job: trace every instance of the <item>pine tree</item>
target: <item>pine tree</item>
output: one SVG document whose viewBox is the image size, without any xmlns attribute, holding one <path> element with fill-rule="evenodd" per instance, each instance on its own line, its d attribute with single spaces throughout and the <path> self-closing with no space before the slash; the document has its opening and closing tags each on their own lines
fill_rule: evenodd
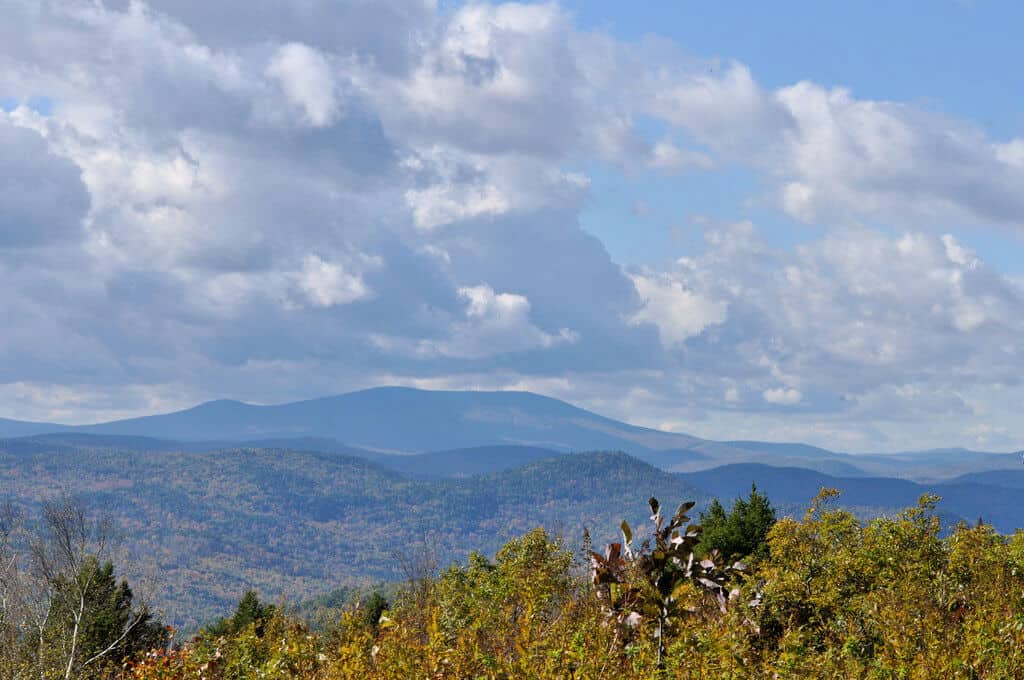
<svg viewBox="0 0 1024 680">
<path fill-rule="evenodd" d="M 767 497 L 759 492 L 753 484 L 748 498 L 737 498 L 728 513 L 717 499 L 713 500 L 706 513 L 701 514 L 702 535 L 698 550 L 698 554 L 706 554 L 717 548 L 725 560 L 733 560 L 753 557 L 761 560 L 768 555 L 767 533 L 776 520 L 776 514 Z"/>
<path fill-rule="evenodd" d="M 276 608 L 272 605 L 261 603 L 255 590 L 248 590 L 239 601 L 234 614 L 230 617 L 223 617 L 204 627 L 206 633 L 215 637 L 225 637 L 233 635 L 250 625 L 254 625 L 257 636 L 262 637 L 265 623 L 274 616 Z"/>
</svg>

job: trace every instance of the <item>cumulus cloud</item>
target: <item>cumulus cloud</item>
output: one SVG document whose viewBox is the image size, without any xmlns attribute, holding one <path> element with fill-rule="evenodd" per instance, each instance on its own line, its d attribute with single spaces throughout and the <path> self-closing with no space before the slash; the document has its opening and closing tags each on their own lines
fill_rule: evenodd
<svg viewBox="0 0 1024 680">
<path fill-rule="evenodd" d="M 405 193 L 405 200 L 412 213 L 414 225 L 423 231 L 474 220 L 490 220 L 504 216 L 529 214 L 550 208 L 559 208 L 580 203 L 589 183 L 586 177 L 577 173 L 565 171 L 531 158 L 502 156 L 492 157 L 463 153 L 450 149 L 435 148 L 406 159 L 404 164 L 413 176 L 413 185 Z"/>
<path fill-rule="evenodd" d="M 298 276 L 298 284 L 313 305 L 327 307 L 350 302 L 364 297 L 370 293 L 361 278 L 346 271 L 344 266 L 338 263 L 325 261 L 316 255 L 309 255 L 304 258 L 302 269 Z"/>
<path fill-rule="evenodd" d="M 385 73 L 402 74 L 418 55 L 422 39 L 430 34 L 436 21 L 437 7 L 435 0 L 379 0 L 369 3 L 364 0 L 304 0 L 300 3 L 283 3 L 278 0 L 250 0 L 242 5 L 232 2 L 209 3 L 204 0 L 149 0 L 146 4 L 157 12 L 172 16 L 192 31 L 202 43 L 218 49 L 247 48 L 256 45 L 298 42 L 322 50 L 334 50 L 344 55 L 371 62 Z M 108 0 L 108 6 L 122 11 L 129 7 L 134 0 Z"/>
<path fill-rule="evenodd" d="M 773 146 L 779 134 L 788 130 L 794 124 L 789 112 L 756 82 L 749 68 L 740 63 L 730 63 L 723 68 L 707 70 L 702 64 L 681 69 L 655 69 L 638 82 L 641 108 L 672 124 L 691 133 L 701 142 L 738 157 L 760 156 Z"/>
<path fill-rule="evenodd" d="M 790 115 L 795 124 L 789 131 L 783 157 L 781 200 L 786 211 L 803 222 L 836 217 L 844 212 L 891 219 L 909 216 L 934 220 L 966 219 L 1021 229 L 1024 202 L 1016 188 L 1024 178 L 1024 167 L 1012 152 L 1020 140 L 1001 145 L 986 138 L 984 132 L 970 124 L 895 102 L 857 100 L 847 89 L 828 89 L 805 82 L 775 92 L 775 99 Z"/>
<path fill-rule="evenodd" d="M 862 99 L 846 89 L 805 82 L 769 90 L 747 64 L 703 60 L 660 38 L 624 43 L 605 33 L 579 31 L 570 13 L 553 4 L 468 4 L 442 12 L 431 0 L 212 3 L 198 0 L 13 2 L 0 26 L 0 271 L 5 311 L 20 321 L 0 337 L 0 405 L 15 415 L 79 419 L 222 395 L 274 402 L 389 381 L 450 386 L 536 386 L 621 417 L 720 436 L 832 437 L 862 448 L 890 436 L 884 422 L 924 423 L 931 413 L 948 414 L 946 436 L 1005 442 L 1017 432 L 1002 402 L 1019 400 L 1024 287 L 992 269 L 955 225 L 1020 230 L 1024 139 L 994 140 L 977 126 L 905 103 Z M 749 222 L 708 227 L 705 247 L 624 270 L 580 223 L 594 166 L 637 182 L 657 172 L 683 184 L 694 173 L 731 166 L 752 169 L 782 215 L 821 227 L 791 248 L 770 247 Z M 767 419 L 789 413 L 785 432 Z M 885 231 L 860 228 L 858 222 L 888 225 Z"/>
<path fill-rule="evenodd" d="M 558 345 L 576 343 L 580 336 L 571 329 L 563 328 L 554 333 L 544 332 L 530 321 L 530 302 L 525 296 L 509 293 L 497 293 L 487 284 L 459 288 L 458 296 L 466 304 L 462 318 L 452 322 L 447 337 L 435 340 L 414 340 L 374 336 L 373 341 L 384 350 L 407 354 L 422 359 L 440 356 L 461 359 L 479 359 L 501 354 L 548 348 Z"/>
<path fill-rule="evenodd" d="M 748 224 L 711 229 L 705 254 L 682 260 L 667 279 L 674 282 L 675 298 L 695 325 L 678 330 L 680 337 L 701 329 L 686 342 L 687 372 L 711 373 L 760 392 L 767 405 L 800 405 L 823 414 L 838 412 L 846 417 L 901 418 L 911 413 L 946 412 L 972 413 L 973 406 L 962 400 L 963 391 L 1017 384 L 1018 353 L 1013 339 L 1024 331 L 1024 298 L 1018 288 L 988 266 L 953 237 L 911 231 L 895 237 L 864 229 L 838 231 L 789 252 L 768 247 Z M 729 311 L 717 325 L 701 328 L 698 315 L 684 303 L 694 299 L 713 299 Z M 663 312 L 652 315 L 664 323 L 674 314 Z M 729 402 L 740 395 L 729 391 Z"/>
<path fill-rule="evenodd" d="M 288 43 L 277 48 L 266 70 L 267 75 L 278 82 L 288 102 L 299 111 L 304 122 L 315 127 L 321 127 L 331 124 L 338 114 L 339 104 L 337 100 L 336 87 L 329 62 L 320 52 L 300 43 Z"/>
<path fill-rule="evenodd" d="M 380 82 L 375 95 L 387 98 L 390 108 L 382 111 L 391 126 L 402 128 L 409 136 L 433 143 L 441 139 L 461 150 L 479 153 L 528 153 L 555 157 L 573 148 L 578 141 L 578 125 L 591 115 L 585 107 L 585 95 L 564 86 L 582 81 L 578 75 L 577 58 L 572 49 L 573 29 L 568 15 L 552 4 L 490 4 L 472 3 L 456 11 L 449 20 L 440 25 L 435 39 L 426 45 L 408 79 Z"/>
<path fill-rule="evenodd" d="M 657 116 L 688 133 L 726 159 L 757 168 L 775 182 L 775 200 L 788 215 L 802 222 L 834 221 L 852 216 L 901 221 L 909 219 L 950 223 L 963 220 L 1000 226 L 1021 232 L 1024 203 L 1016 188 L 1024 180 L 1023 141 L 1017 138 L 1002 142 L 988 138 L 982 129 L 970 123 L 900 102 L 858 99 L 848 88 L 831 88 L 805 81 L 771 91 L 759 85 L 746 65 L 732 63 L 717 70 L 655 70 L 651 76 L 626 84 L 635 94 L 640 110 Z M 684 155 L 691 165 L 708 166 L 713 160 L 693 151 Z M 667 147 L 660 156 L 672 158 Z"/>
<path fill-rule="evenodd" d="M 633 324 L 649 323 L 657 326 L 663 346 L 670 349 L 683 343 L 686 339 L 699 334 L 710 325 L 723 323 L 727 316 L 727 304 L 699 295 L 683 287 L 682 282 L 667 275 L 648 275 L 638 274 L 633 276 L 633 282 L 644 305 L 628 320 Z"/>
</svg>

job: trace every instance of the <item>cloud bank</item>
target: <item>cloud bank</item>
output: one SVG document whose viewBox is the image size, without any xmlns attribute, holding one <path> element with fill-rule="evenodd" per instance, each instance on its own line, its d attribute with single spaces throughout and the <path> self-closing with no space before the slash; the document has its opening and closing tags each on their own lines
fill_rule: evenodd
<svg viewBox="0 0 1024 680">
<path fill-rule="evenodd" d="M 767 90 L 749 65 L 703 60 L 657 37 L 626 44 L 605 33 L 581 31 L 559 6 L 472 3 L 444 12 L 429 0 L 366 2 L 119 2 L 11 0 L 0 32 L 0 271 L 7 331 L 0 337 L 0 411 L 4 416 L 79 422 L 176 407 L 214 396 L 278 402 L 390 382 L 427 386 L 537 389 L 636 422 L 714 437 L 798 438 L 852 450 L 955 444 L 1019 446 L 1024 289 L 980 259 L 968 246 L 973 229 L 1024 237 L 1024 138 L 993 140 L 977 125 L 901 102 L 860 100 L 850 91 L 805 81 Z M 594 166 L 632 177 L 653 173 L 683 184 L 695 173 L 740 167 L 759 177 L 759 199 L 813 235 L 790 249 L 769 246 L 754 223 L 707 224 L 703 247 L 636 268 L 621 266 L 581 224 Z"/>
</svg>

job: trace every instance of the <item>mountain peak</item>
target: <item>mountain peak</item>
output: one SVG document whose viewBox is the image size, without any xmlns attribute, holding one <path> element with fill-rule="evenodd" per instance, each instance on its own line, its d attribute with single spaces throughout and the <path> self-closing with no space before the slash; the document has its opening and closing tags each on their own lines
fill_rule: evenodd
<svg viewBox="0 0 1024 680">
<path fill-rule="evenodd" d="M 275 405 L 256 405 L 228 399 L 211 400 L 185 410 L 67 429 L 93 434 L 141 436 L 188 441 L 242 441 L 276 438 L 330 438 L 351 446 L 384 452 L 407 453 L 500 445 L 514 445 L 544 448 L 562 452 L 588 450 L 621 450 L 639 453 L 652 450 L 684 448 L 699 440 L 683 435 L 649 430 L 606 418 L 553 398 L 526 391 L 476 391 L 428 390 L 399 386 L 383 386 L 337 395 Z M 23 427 L 18 435 L 51 433 L 61 426 Z"/>
</svg>

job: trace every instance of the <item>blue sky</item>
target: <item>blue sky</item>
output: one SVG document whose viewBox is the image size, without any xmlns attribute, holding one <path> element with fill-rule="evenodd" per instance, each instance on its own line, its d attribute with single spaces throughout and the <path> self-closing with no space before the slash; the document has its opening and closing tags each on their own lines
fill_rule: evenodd
<svg viewBox="0 0 1024 680">
<path fill-rule="evenodd" d="M 1024 46 L 1017 31 L 1024 19 L 1024 8 L 1018 3 L 973 1 L 837 3 L 787 0 L 775 3 L 721 3 L 692 1 L 626 4 L 601 0 L 565 3 L 582 27 L 604 31 L 626 41 L 654 35 L 670 39 L 695 56 L 747 63 L 765 87 L 782 87 L 801 80 L 850 89 L 859 97 L 911 102 L 928 109 L 974 121 L 995 138 L 1014 138 L 1024 126 L 1024 111 L 1019 94 L 1024 90 L 1024 73 L 1012 66 L 1024 62 Z M 672 232 L 689 214 L 756 217 L 780 245 L 808 239 L 808 231 L 764 210 L 743 210 L 745 198 L 756 191 L 756 180 L 742 170 L 713 173 L 693 180 L 685 187 L 650 176 L 635 178 L 623 189 L 615 172 L 594 173 L 600 178 L 583 218 L 584 227 L 601 236 L 616 257 L 629 263 L 654 258 L 672 242 Z M 1016 274 L 1024 272 L 1024 245 L 1016 234 L 972 234 L 968 241 L 986 260 Z M 650 209 L 647 237 L 640 242 L 630 236 L 634 229 L 620 229 L 639 201 Z"/>
<path fill-rule="evenodd" d="M 630 5 L 604 0 L 566 3 L 582 27 L 607 31 L 623 40 L 634 40 L 652 34 L 670 38 L 694 55 L 740 61 L 752 66 L 766 87 L 780 87 L 805 79 L 829 86 L 846 86 L 865 98 L 920 102 L 945 112 L 977 121 L 997 136 L 1014 137 L 1024 120 L 1017 94 L 1024 79 L 1013 67 L 1024 55 L 1017 28 L 1024 19 L 1024 9 L 1016 2 L 992 0 L 832 3 L 784 0 L 772 3 L 714 3 L 683 0 L 679 2 Z"/>
<path fill-rule="evenodd" d="M 818 3 L 459 3 L 416 0 L 273 2 L 13 0 L 0 29 L 0 274 L 8 331 L 0 340 L 0 417 L 81 423 L 173 409 L 220 397 L 271 404 L 390 383 L 433 388 L 534 390 L 639 424 L 723 439 L 799 440 L 847 451 L 873 451 L 961 445 L 1000 451 L 1021 448 L 1024 362 L 1024 137 L 1019 4 L 1005 2 Z"/>
</svg>

